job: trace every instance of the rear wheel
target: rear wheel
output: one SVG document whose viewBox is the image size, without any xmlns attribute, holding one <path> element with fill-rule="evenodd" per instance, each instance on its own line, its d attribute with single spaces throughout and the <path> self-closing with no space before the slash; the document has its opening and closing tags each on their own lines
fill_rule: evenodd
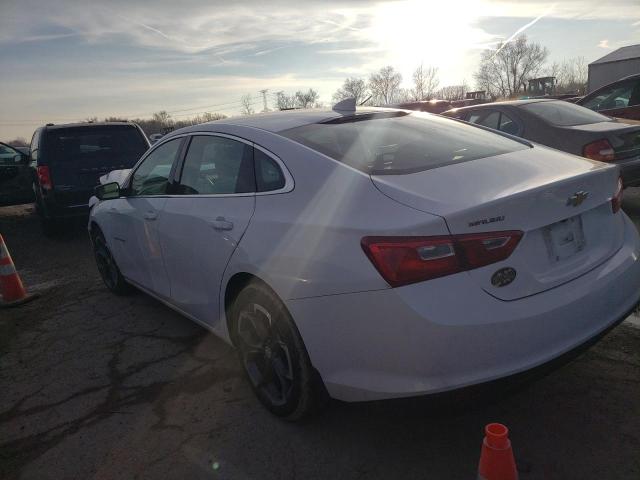
<svg viewBox="0 0 640 480">
<path fill-rule="evenodd" d="M 131 285 L 126 282 L 119 269 L 107 245 L 102 233 L 99 231 L 93 234 L 93 246 L 95 259 L 98 269 L 103 281 L 109 290 L 118 295 L 124 295 L 130 293 L 132 289 Z"/>
<path fill-rule="evenodd" d="M 312 366 L 302 339 L 287 309 L 275 294 L 265 285 L 258 283 L 251 283 L 240 292 L 231 308 L 232 336 L 248 379 L 257 397 L 266 408 L 276 415 L 291 420 L 298 420 L 322 408 L 328 398 L 320 377 Z"/>
</svg>

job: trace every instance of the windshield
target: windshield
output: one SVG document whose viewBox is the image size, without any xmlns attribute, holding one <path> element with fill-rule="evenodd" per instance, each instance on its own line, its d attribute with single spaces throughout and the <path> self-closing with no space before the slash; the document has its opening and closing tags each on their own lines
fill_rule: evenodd
<svg viewBox="0 0 640 480">
<path fill-rule="evenodd" d="M 437 116 L 399 112 L 367 114 L 294 128 L 280 133 L 285 136 L 345 164 L 372 175 L 406 174 L 529 148 L 528 146 L 487 131 Z"/>
<path fill-rule="evenodd" d="M 533 114 L 554 125 L 561 126 L 569 126 L 590 124 L 611 121 L 610 118 L 578 105 L 562 101 L 545 101 L 525 104 L 521 108 Z"/>
<path fill-rule="evenodd" d="M 147 145 L 142 135 L 138 129 L 130 125 L 113 126 L 77 127 L 50 130 L 47 134 L 46 143 L 48 159 L 49 163 L 65 163 L 76 162 L 84 165 L 94 163 L 101 163 L 106 162 L 131 167 L 147 149 Z"/>
</svg>

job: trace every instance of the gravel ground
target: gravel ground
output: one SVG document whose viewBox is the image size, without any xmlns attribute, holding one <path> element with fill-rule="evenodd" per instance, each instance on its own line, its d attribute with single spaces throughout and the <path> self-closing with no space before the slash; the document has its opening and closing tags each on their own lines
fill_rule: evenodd
<svg viewBox="0 0 640 480">
<path fill-rule="evenodd" d="M 492 398 L 469 398 L 435 402 L 431 399 L 363 404 L 333 403 L 325 413 L 301 425 L 285 423 L 271 416 L 258 404 L 242 375 L 234 350 L 207 332 L 143 293 L 117 298 L 106 291 L 97 274 L 86 233 L 81 226 L 54 240 L 42 237 L 30 206 L 0 208 L 0 229 L 26 285 L 42 292 L 42 297 L 20 308 L 0 310 L 0 479 L 151 479 L 400 478 L 467 479 L 475 477 L 484 423 L 497 420 L 508 424 L 522 479 L 640 479 L 640 324 L 631 317 L 578 359 L 546 377 L 510 394 L 501 393 Z M 624 209 L 637 221 L 640 217 L 640 194 L 628 190 Z"/>
</svg>

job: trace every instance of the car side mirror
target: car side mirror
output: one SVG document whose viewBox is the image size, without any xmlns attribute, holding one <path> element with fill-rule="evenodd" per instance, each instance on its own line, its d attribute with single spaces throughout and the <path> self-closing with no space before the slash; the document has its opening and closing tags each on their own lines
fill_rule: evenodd
<svg viewBox="0 0 640 480">
<path fill-rule="evenodd" d="M 101 200 L 116 199 L 120 197 L 120 185 L 116 182 L 113 182 L 95 187 L 95 196 Z"/>
</svg>

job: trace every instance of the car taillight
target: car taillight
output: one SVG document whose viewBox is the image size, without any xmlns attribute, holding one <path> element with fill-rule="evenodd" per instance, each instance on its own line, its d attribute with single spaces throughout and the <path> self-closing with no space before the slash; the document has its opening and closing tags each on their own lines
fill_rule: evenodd
<svg viewBox="0 0 640 480">
<path fill-rule="evenodd" d="M 612 210 L 614 214 L 618 212 L 621 209 L 623 192 L 623 185 L 622 178 L 618 178 L 616 190 L 611 200 Z"/>
<path fill-rule="evenodd" d="M 583 156 L 587 158 L 604 162 L 609 162 L 614 160 L 614 150 L 612 146 L 607 139 L 602 139 L 586 145 L 585 145 L 583 149 Z"/>
<path fill-rule="evenodd" d="M 38 180 L 41 187 L 46 190 L 51 190 L 53 186 L 52 183 L 49 170 L 47 166 L 37 166 L 37 172 Z"/>
<path fill-rule="evenodd" d="M 481 267 L 506 259 L 511 255 L 523 235 L 522 231 L 504 231 L 487 233 L 426 237 L 408 237 L 378 236 L 364 237 L 361 242 L 363 250 L 384 279 L 393 287 L 419 282 Z"/>
</svg>

